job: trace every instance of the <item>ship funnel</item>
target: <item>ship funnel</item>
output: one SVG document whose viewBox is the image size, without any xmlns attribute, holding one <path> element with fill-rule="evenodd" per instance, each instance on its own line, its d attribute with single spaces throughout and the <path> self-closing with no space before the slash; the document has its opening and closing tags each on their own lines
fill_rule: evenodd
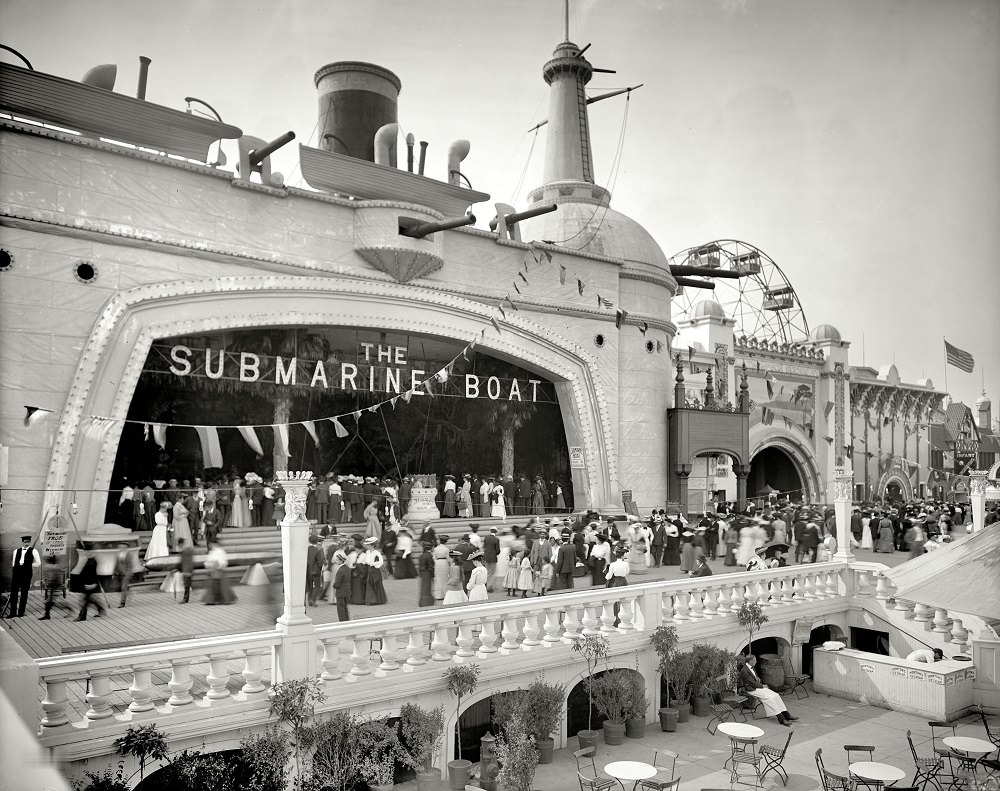
<svg viewBox="0 0 1000 791">
<path fill-rule="evenodd" d="M 399 123 L 388 123 L 379 128 L 375 136 L 374 143 L 374 162 L 377 164 L 396 167 L 396 156 L 397 138 L 399 130 Z"/>
<path fill-rule="evenodd" d="M 145 56 L 140 56 L 140 68 L 136 98 L 143 100 L 145 99 L 149 65 L 151 64 L 151 59 Z"/>
<path fill-rule="evenodd" d="M 356 61 L 343 61 L 329 64 L 319 69 L 313 78 L 319 94 L 319 137 L 325 150 L 375 162 L 375 136 L 381 128 L 397 121 L 397 104 L 402 82 L 392 71 L 373 64 Z"/>
</svg>

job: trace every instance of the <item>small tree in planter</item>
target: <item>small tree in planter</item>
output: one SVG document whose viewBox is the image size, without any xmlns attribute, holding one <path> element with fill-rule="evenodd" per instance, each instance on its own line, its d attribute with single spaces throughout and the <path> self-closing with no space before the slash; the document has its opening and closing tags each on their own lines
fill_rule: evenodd
<svg viewBox="0 0 1000 791">
<path fill-rule="evenodd" d="M 156 725 L 153 723 L 146 726 L 133 726 L 128 728 L 125 735 L 115 740 L 113 746 L 118 755 L 135 757 L 139 763 L 138 773 L 142 782 L 147 761 L 163 760 L 167 758 L 167 747 L 166 734 L 156 729 Z"/>
<path fill-rule="evenodd" d="M 521 720 L 516 718 L 507 725 L 504 733 L 497 738 L 495 747 L 500 769 L 497 779 L 506 791 L 531 791 L 537 765 L 539 761 L 539 753 L 531 735 Z"/>
<path fill-rule="evenodd" d="M 603 722 L 605 743 L 611 745 L 623 744 L 625 724 L 631 682 L 630 671 L 618 669 L 611 669 L 588 681 L 588 689 L 595 707 L 604 718 Z"/>
<path fill-rule="evenodd" d="M 639 670 L 638 659 L 638 653 L 636 655 L 634 672 L 630 673 L 628 695 L 626 701 L 626 736 L 630 738 L 644 738 L 646 714 L 649 706 L 649 700 L 646 694 L 645 680 Z"/>
<path fill-rule="evenodd" d="M 651 642 L 658 658 L 658 669 L 665 682 L 666 690 L 665 705 L 660 708 L 661 729 L 668 731 L 675 730 L 677 721 L 683 722 L 687 721 L 689 695 L 690 697 L 691 678 L 695 670 L 694 659 L 691 653 L 678 651 L 679 640 L 675 626 L 660 626 L 652 633 Z"/>
<path fill-rule="evenodd" d="M 748 634 L 748 642 L 746 650 L 747 655 L 751 654 L 751 647 L 753 640 L 753 634 L 761 629 L 761 628 L 769 619 L 760 603 L 744 601 L 736 613 L 737 620 L 739 624 Z"/>
<path fill-rule="evenodd" d="M 279 722 L 290 726 L 295 750 L 295 775 L 302 778 L 301 752 L 308 721 L 314 716 L 316 704 L 327 700 L 321 681 L 315 678 L 301 678 L 278 683 L 271 688 L 269 716 L 276 716 Z"/>
<path fill-rule="evenodd" d="M 582 656 L 587 664 L 587 674 L 586 687 L 588 694 L 588 727 L 586 731 L 579 731 L 577 735 L 581 749 L 582 748 L 596 745 L 597 733 L 592 727 L 592 711 L 594 707 L 594 697 L 591 691 L 591 685 L 594 680 L 594 671 L 598 662 L 602 660 L 606 661 L 610 648 L 610 642 L 603 634 L 594 634 L 585 636 L 573 642 L 572 650 Z"/>
<path fill-rule="evenodd" d="M 359 717 L 345 710 L 335 712 L 311 726 L 303 729 L 301 749 L 315 748 L 312 757 L 312 787 L 320 787 L 329 791 L 351 791 L 360 778 L 359 771 L 362 755 L 358 736 L 362 723 Z"/>
<path fill-rule="evenodd" d="M 358 767 L 359 774 L 370 787 L 381 787 L 392 786 L 394 782 L 394 771 L 397 758 L 402 756 L 403 752 L 395 729 L 390 727 L 385 720 L 371 720 L 362 723 L 358 729 L 357 743 L 362 757 Z"/>
<path fill-rule="evenodd" d="M 467 783 L 471 762 L 461 758 L 461 698 L 474 692 L 478 684 L 480 668 L 477 664 L 457 664 L 448 668 L 444 673 L 448 691 L 457 698 L 456 738 L 458 746 L 459 758 L 448 762 L 450 788 L 462 791 Z"/>
<path fill-rule="evenodd" d="M 401 728 L 402 740 L 407 757 L 404 761 L 409 767 L 417 771 L 418 788 L 422 788 L 427 784 L 440 782 L 440 770 L 434 766 L 436 757 L 440 750 L 444 731 L 444 707 L 440 706 L 430 711 L 415 704 L 406 703 L 401 706 Z"/>
<path fill-rule="evenodd" d="M 525 727 L 532 734 L 539 753 L 539 763 L 552 763 L 554 742 L 552 735 L 559 729 L 565 708 L 566 698 L 566 687 L 562 684 L 548 683 L 543 676 L 530 683 L 523 694 L 523 708 L 520 714 Z"/>
<path fill-rule="evenodd" d="M 710 643 L 697 643 L 691 648 L 694 659 L 695 672 L 691 680 L 691 687 L 695 695 L 695 709 L 694 714 L 698 716 L 707 716 L 710 712 L 709 690 L 714 687 L 717 679 L 721 676 L 729 676 L 728 665 L 735 669 L 736 654 Z"/>
</svg>

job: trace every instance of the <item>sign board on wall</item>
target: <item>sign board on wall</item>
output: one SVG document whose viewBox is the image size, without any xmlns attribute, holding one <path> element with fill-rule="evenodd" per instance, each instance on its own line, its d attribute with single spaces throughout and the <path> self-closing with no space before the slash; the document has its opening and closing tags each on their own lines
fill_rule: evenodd
<svg viewBox="0 0 1000 791">
<path fill-rule="evenodd" d="M 574 469 L 583 469 L 585 466 L 584 459 L 583 448 L 578 446 L 570 446 L 569 449 L 570 463 L 570 467 Z"/>
<path fill-rule="evenodd" d="M 807 644 L 809 641 L 815 618 L 811 617 L 795 619 L 793 630 L 792 645 Z"/>
</svg>

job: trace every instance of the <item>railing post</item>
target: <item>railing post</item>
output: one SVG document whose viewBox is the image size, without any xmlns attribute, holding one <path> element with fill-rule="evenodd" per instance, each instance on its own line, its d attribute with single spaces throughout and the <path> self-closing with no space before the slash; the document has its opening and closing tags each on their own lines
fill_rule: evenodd
<svg viewBox="0 0 1000 791">
<path fill-rule="evenodd" d="M 128 690 L 132 698 L 132 702 L 128 705 L 128 710 L 134 714 L 140 714 L 154 709 L 152 698 L 154 691 L 151 681 L 152 668 L 148 666 L 133 666 L 133 680 Z"/>
<path fill-rule="evenodd" d="M 230 675 L 227 667 L 228 663 L 227 654 L 215 654 L 209 656 L 210 671 L 206 677 L 210 688 L 206 695 L 209 700 L 221 700 L 230 697 L 228 685 Z"/>
<path fill-rule="evenodd" d="M 853 492 L 853 470 L 848 468 L 838 468 L 834 469 L 834 505 L 835 521 L 837 532 L 837 550 L 833 559 L 849 562 L 855 559 L 851 549 L 850 543 L 852 536 L 851 529 L 851 511 Z"/>
<path fill-rule="evenodd" d="M 172 659 L 170 662 L 172 670 L 171 678 L 167 685 L 171 692 L 171 695 L 167 702 L 170 706 L 180 706 L 192 703 L 193 699 L 190 692 L 193 682 L 190 675 L 190 659 Z"/>
<path fill-rule="evenodd" d="M 970 473 L 970 485 L 969 489 L 972 508 L 973 528 L 973 532 L 977 532 L 985 528 L 985 509 L 987 480 L 988 470 L 972 470 Z"/>
<path fill-rule="evenodd" d="M 45 687 L 45 696 L 41 703 L 44 714 L 41 723 L 43 730 L 50 731 L 56 728 L 69 725 L 69 719 L 66 713 L 69 702 L 66 693 L 66 683 L 67 679 L 59 677 L 53 677 L 44 679 Z"/>
</svg>

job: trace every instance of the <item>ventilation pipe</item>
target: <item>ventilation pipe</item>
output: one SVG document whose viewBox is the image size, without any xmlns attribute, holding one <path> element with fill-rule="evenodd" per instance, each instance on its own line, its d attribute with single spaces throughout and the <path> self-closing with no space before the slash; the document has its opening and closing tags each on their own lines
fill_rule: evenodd
<svg viewBox="0 0 1000 791">
<path fill-rule="evenodd" d="M 145 100 L 149 65 L 151 62 L 151 58 L 144 56 L 140 56 L 140 66 L 136 99 Z"/>
<path fill-rule="evenodd" d="M 407 171 L 411 173 L 413 172 L 414 162 L 414 152 L 415 138 L 412 133 L 408 133 L 405 137 L 407 152 Z"/>
<path fill-rule="evenodd" d="M 447 154 L 448 172 L 448 183 L 455 186 L 461 186 L 460 176 L 461 178 L 460 164 L 468 155 L 471 148 L 471 143 L 467 140 L 456 140 L 449 146 Z"/>
<path fill-rule="evenodd" d="M 374 163 L 396 168 L 396 145 L 399 128 L 398 123 L 393 122 L 385 124 L 378 129 L 374 138 Z"/>
<path fill-rule="evenodd" d="M 418 167 L 418 175 L 424 176 L 426 153 L 428 145 L 428 141 L 420 141 L 420 151 Z"/>
</svg>

